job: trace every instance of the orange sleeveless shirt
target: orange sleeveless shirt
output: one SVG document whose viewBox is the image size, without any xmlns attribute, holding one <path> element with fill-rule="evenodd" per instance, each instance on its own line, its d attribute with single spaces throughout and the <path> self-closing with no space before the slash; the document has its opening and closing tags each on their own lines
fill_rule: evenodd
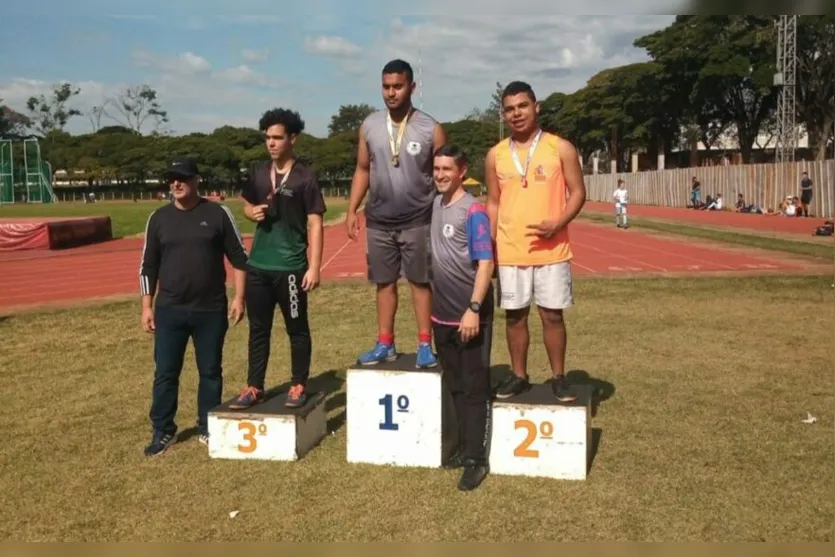
<svg viewBox="0 0 835 557">
<path fill-rule="evenodd" d="M 495 165 L 500 197 L 498 215 L 496 245 L 498 266 L 542 266 L 570 260 L 573 256 L 570 246 L 567 226 L 548 239 L 527 235 L 533 232 L 526 226 L 561 217 L 565 209 L 567 198 L 567 191 L 558 149 L 560 137 L 543 131 L 528 167 L 527 187 L 523 187 L 521 175 L 514 162 L 509 140 L 505 139 L 495 147 Z M 517 144 L 516 149 L 519 162 L 524 171 L 528 148 L 520 148 Z"/>
</svg>

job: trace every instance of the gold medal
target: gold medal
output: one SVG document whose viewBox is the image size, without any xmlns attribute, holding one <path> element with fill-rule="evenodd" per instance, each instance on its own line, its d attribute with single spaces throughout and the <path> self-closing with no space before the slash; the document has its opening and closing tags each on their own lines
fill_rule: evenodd
<svg viewBox="0 0 835 557">
<path fill-rule="evenodd" d="M 396 139 L 393 128 L 393 122 L 390 113 L 387 114 L 387 126 L 389 134 L 391 153 L 392 151 L 392 157 L 391 162 L 394 167 L 399 167 L 399 156 L 401 144 L 404 137 L 408 120 L 412 113 L 412 109 L 411 107 L 399 125 Z"/>
</svg>

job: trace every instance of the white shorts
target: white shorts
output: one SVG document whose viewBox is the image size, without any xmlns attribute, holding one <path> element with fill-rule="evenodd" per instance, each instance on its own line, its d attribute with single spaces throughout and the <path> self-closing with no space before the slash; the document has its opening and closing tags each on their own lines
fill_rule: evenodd
<svg viewBox="0 0 835 557">
<path fill-rule="evenodd" d="M 616 207 L 616 214 L 620 215 L 621 214 L 627 214 L 627 205 L 625 204 L 617 204 Z"/>
<path fill-rule="evenodd" d="M 540 266 L 498 266 L 498 288 L 500 303 L 500 308 L 508 310 L 520 309 L 530 307 L 532 300 L 537 307 L 545 309 L 565 309 L 573 305 L 573 288 L 570 261 Z"/>
</svg>

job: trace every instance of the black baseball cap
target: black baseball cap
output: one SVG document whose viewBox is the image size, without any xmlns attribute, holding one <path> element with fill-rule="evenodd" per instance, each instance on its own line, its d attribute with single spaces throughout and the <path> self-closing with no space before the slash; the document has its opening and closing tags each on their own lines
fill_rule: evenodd
<svg viewBox="0 0 835 557">
<path fill-rule="evenodd" d="M 199 170 L 195 161 L 190 158 L 179 158 L 170 162 L 166 170 L 165 174 L 167 178 L 191 178 L 199 174 Z"/>
</svg>

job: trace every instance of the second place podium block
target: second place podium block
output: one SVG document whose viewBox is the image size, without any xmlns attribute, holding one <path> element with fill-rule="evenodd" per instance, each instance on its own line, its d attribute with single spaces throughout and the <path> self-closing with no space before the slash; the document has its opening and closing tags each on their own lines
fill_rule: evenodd
<svg viewBox="0 0 835 557">
<path fill-rule="evenodd" d="M 505 400 L 495 401 L 493 405 L 490 456 L 490 470 L 494 474 L 536 477 L 570 480 L 586 480 L 591 454 L 592 433 L 591 424 L 592 387 L 587 385 L 572 386 L 572 391 L 578 395 L 576 401 L 565 403 L 557 401 L 548 385 L 535 384 L 529 391 Z"/>
<path fill-rule="evenodd" d="M 396 361 L 366 366 L 357 366 L 347 370 L 347 462 L 416 467 L 439 467 L 453 452 L 457 444 L 457 424 L 451 398 L 442 380 L 441 366 L 427 370 L 415 369 L 416 354 L 403 354 Z"/>
<path fill-rule="evenodd" d="M 246 410 L 232 410 L 228 408 L 228 401 L 208 413 L 209 446 L 209 456 L 218 459 L 292 461 L 298 460 L 326 436 L 327 428 L 324 393 L 311 393 L 305 405 L 300 408 L 289 408 L 285 407 L 286 393 L 280 393 Z"/>
</svg>

